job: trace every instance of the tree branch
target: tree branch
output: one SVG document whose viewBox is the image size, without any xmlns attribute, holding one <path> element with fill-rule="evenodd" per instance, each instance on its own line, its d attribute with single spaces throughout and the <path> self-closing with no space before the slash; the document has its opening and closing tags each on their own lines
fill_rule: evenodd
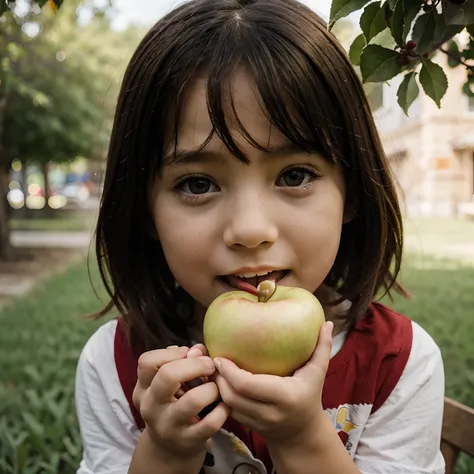
<svg viewBox="0 0 474 474">
<path fill-rule="evenodd" d="M 463 65 L 467 68 L 473 70 L 474 70 L 474 66 L 468 64 L 460 58 L 453 54 L 449 51 L 443 48 L 440 48 L 441 53 L 442 52 L 450 58 L 457 62 L 458 64 Z"/>
</svg>

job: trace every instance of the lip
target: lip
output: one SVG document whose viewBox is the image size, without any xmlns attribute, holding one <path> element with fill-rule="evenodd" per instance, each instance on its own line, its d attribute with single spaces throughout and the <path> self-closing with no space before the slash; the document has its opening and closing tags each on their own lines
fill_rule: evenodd
<svg viewBox="0 0 474 474">
<path fill-rule="evenodd" d="M 227 273 L 223 276 L 231 275 L 235 275 L 255 272 L 255 274 L 262 272 L 284 271 L 288 270 L 288 267 L 283 267 L 261 266 L 257 266 L 253 267 L 247 266 L 249 267 L 242 267 L 234 271 Z"/>
<path fill-rule="evenodd" d="M 218 276 L 217 281 L 221 287 L 223 292 L 234 291 L 236 290 L 236 288 L 228 283 L 226 277 L 231 275 L 228 275 L 224 276 Z M 284 275 L 281 279 L 277 281 L 277 284 L 281 286 L 289 286 L 288 284 L 288 280 L 292 273 L 291 270 L 286 270 Z"/>
</svg>

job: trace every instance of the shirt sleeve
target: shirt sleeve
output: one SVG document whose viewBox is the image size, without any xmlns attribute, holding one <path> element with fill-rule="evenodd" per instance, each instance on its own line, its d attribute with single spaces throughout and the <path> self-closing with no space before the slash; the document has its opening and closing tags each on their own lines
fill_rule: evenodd
<svg viewBox="0 0 474 474">
<path fill-rule="evenodd" d="M 83 457 L 76 474 L 127 474 L 131 460 L 140 432 L 136 425 L 119 381 L 114 358 L 114 342 L 116 323 L 114 319 L 100 327 L 87 343 L 82 352 L 77 367 L 75 393 L 76 410 L 80 428 L 83 445 Z"/>
<path fill-rule="evenodd" d="M 444 369 L 440 350 L 431 337 L 417 323 L 413 323 L 413 341 L 411 353 L 404 371 L 397 385 L 387 400 L 369 419 L 362 434 L 354 459 L 355 463 L 362 474 L 445 474 L 445 464 L 440 449 L 442 423 L 444 403 Z"/>
</svg>

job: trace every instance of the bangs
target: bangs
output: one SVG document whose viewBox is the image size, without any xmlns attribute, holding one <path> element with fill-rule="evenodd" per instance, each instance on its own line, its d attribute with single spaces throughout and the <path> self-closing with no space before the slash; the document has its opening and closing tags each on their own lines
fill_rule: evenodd
<svg viewBox="0 0 474 474">
<path fill-rule="evenodd" d="M 345 123 L 343 105 L 332 82 L 328 81 L 327 72 L 331 70 L 331 63 L 326 55 L 320 56 L 318 42 L 302 44 L 301 38 L 291 38 L 291 30 L 278 31 L 277 25 L 256 28 L 243 12 L 233 22 L 217 30 L 212 38 L 212 44 L 202 48 L 208 54 L 183 55 L 178 67 L 171 75 L 175 84 L 183 85 L 169 96 L 175 96 L 175 102 L 164 108 L 173 111 L 168 117 L 166 128 L 169 132 L 161 150 L 157 150 L 155 170 L 160 170 L 165 149 L 172 149 L 168 160 L 172 161 L 179 139 L 178 133 L 181 116 L 189 91 L 195 81 L 202 78 L 206 80 L 207 107 L 212 126 L 212 131 L 197 152 L 202 150 L 216 134 L 235 158 L 247 164 L 249 159 L 235 141 L 235 128 L 247 142 L 260 151 L 271 152 L 270 148 L 256 140 L 252 135 L 252 131 L 245 129 L 237 113 L 234 101 L 233 81 L 238 71 L 242 70 L 249 74 L 254 83 L 255 95 L 262 111 L 272 126 L 281 132 L 288 140 L 309 153 L 317 153 L 332 164 L 341 163 L 347 164 L 345 158 L 351 150 L 343 144 L 348 144 L 347 135 L 349 128 Z"/>
</svg>

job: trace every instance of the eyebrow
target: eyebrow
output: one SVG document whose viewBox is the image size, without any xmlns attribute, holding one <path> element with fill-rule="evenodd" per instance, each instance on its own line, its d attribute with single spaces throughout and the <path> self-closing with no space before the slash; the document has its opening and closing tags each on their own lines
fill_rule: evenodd
<svg viewBox="0 0 474 474">
<path fill-rule="evenodd" d="M 198 148 L 199 149 L 179 149 L 172 152 L 163 159 L 163 167 L 169 167 L 183 165 L 187 165 L 201 162 L 222 162 L 224 159 L 222 154 L 217 152 Z M 294 143 L 286 143 L 266 150 L 266 157 L 279 157 L 305 153 L 309 153 L 304 148 Z"/>
</svg>

